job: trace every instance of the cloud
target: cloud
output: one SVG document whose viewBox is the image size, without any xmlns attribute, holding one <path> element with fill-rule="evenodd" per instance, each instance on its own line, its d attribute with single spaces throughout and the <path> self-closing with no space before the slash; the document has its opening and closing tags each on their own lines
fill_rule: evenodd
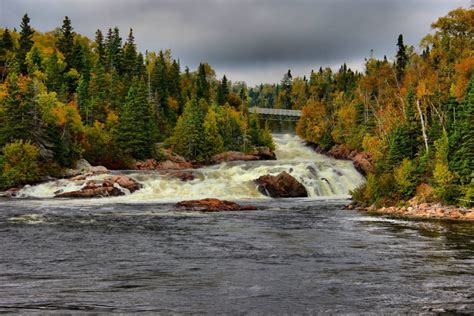
<svg viewBox="0 0 474 316">
<path fill-rule="evenodd" d="M 89 0 L 0 0 L 0 26 L 17 27 L 23 13 L 28 11 L 34 27 L 42 31 L 50 30 L 60 25 L 65 14 L 71 18 L 76 31 L 92 37 L 97 28 L 104 30 L 117 25 L 125 38 L 131 26 L 134 30 L 135 37 L 141 51 L 171 48 L 174 56 L 180 58 L 182 64 L 194 68 L 200 61 L 207 61 L 214 66 L 219 74 L 226 72 L 230 78 L 234 76 L 253 85 L 261 81 L 278 81 L 286 68 L 298 69 L 302 71 L 327 65 L 335 65 L 347 62 L 357 66 L 362 64 L 364 57 L 368 57 L 372 48 L 376 56 L 394 56 L 397 35 L 403 33 L 407 43 L 415 45 L 430 29 L 430 24 L 438 17 L 459 6 L 469 7 L 469 0 L 284 0 Z"/>
</svg>

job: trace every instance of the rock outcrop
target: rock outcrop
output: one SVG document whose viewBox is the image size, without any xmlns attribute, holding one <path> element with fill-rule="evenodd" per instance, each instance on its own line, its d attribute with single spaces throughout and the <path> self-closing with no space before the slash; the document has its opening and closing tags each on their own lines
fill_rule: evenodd
<svg viewBox="0 0 474 316">
<path fill-rule="evenodd" d="M 74 177 L 85 174 L 100 174 L 107 173 L 108 171 L 107 167 L 101 166 L 92 166 L 88 161 L 84 159 L 79 159 L 76 163 L 73 169 L 66 169 L 65 173 L 64 174 L 65 177 Z"/>
<path fill-rule="evenodd" d="M 248 205 L 241 205 L 234 202 L 222 200 L 211 198 L 206 198 L 208 199 L 196 200 L 182 201 L 176 204 L 177 207 L 182 209 L 194 211 L 207 212 L 235 211 L 246 211 L 257 210 L 256 206 Z"/>
<path fill-rule="evenodd" d="M 64 198 L 90 198 L 103 197 L 120 196 L 126 194 L 127 190 L 132 193 L 140 189 L 141 185 L 133 179 L 126 176 L 121 175 L 117 175 L 108 178 L 104 180 L 91 180 L 85 183 L 85 185 L 79 190 L 67 192 L 58 192 L 55 197 Z"/>
<path fill-rule="evenodd" d="M 261 147 L 256 147 L 254 151 L 250 153 L 246 153 L 234 151 L 229 151 L 217 154 L 210 158 L 211 162 L 215 163 L 219 163 L 233 161 L 247 161 L 270 160 L 276 160 L 276 156 L 274 152 L 268 147 L 263 146 Z"/>
<path fill-rule="evenodd" d="M 195 176 L 193 172 L 189 171 L 169 170 L 162 170 L 164 171 L 160 171 L 160 174 L 164 176 L 170 177 L 177 178 L 182 181 L 191 181 L 195 179 Z"/>
<path fill-rule="evenodd" d="M 265 195 L 276 198 L 284 198 L 303 197 L 307 197 L 308 195 L 306 188 L 292 176 L 284 171 L 276 176 L 268 175 L 262 176 L 255 180 L 256 185 L 257 184 L 259 192 Z"/>
<path fill-rule="evenodd" d="M 356 208 L 356 209 L 364 211 L 371 214 L 384 215 L 401 218 L 424 219 L 454 220 L 461 221 L 474 221 L 474 208 L 469 209 L 464 207 L 450 206 L 442 205 L 439 203 L 419 203 L 413 198 L 406 206 L 394 207 L 396 206 L 376 208 L 374 205 L 367 208 Z M 353 205 L 350 205 L 346 208 L 351 209 L 355 208 Z"/>
</svg>

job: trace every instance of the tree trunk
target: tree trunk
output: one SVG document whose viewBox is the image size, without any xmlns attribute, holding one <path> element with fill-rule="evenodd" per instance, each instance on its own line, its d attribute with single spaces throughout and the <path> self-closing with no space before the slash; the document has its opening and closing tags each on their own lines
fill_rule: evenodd
<svg viewBox="0 0 474 316">
<path fill-rule="evenodd" d="M 420 102 L 419 100 L 416 101 L 418 112 L 419 110 L 421 126 L 422 130 L 422 133 L 425 145 L 426 150 L 427 154 L 429 149 L 428 144 L 428 140 L 426 132 L 426 130 L 423 113 L 421 109 Z"/>
</svg>

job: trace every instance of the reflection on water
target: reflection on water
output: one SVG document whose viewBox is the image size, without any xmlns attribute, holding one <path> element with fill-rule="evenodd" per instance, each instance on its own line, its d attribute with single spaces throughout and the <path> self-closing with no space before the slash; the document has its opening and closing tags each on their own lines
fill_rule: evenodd
<svg viewBox="0 0 474 316">
<path fill-rule="evenodd" d="M 260 210 L 255 212 L 201 213 L 177 211 L 171 204 L 144 204 L 68 205 L 52 204 L 45 200 L 0 200 L 0 312 L 81 311 L 103 312 L 224 313 L 365 313 L 432 313 L 440 312 L 473 313 L 474 224 L 468 223 L 454 223 L 438 221 L 410 221 L 371 216 L 341 209 L 345 201 L 296 199 L 292 200 L 253 200 Z"/>
</svg>

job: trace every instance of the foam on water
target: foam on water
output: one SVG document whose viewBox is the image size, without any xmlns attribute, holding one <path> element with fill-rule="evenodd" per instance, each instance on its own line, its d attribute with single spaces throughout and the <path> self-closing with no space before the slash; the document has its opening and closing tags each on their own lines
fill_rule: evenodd
<svg viewBox="0 0 474 316">
<path fill-rule="evenodd" d="M 301 139 L 294 135 L 286 134 L 274 135 L 277 161 L 269 161 L 235 162 L 206 167 L 194 170 L 196 177 L 193 181 L 183 182 L 178 179 L 163 176 L 156 172 L 139 172 L 128 174 L 143 185 L 142 189 L 132 194 L 106 199 L 116 202 L 174 201 L 188 199 L 214 198 L 229 199 L 265 199 L 268 198 L 260 193 L 253 181 L 259 177 L 267 174 L 276 175 L 283 171 L 287 171 L 305 186 L 310 198 L 327 197 L 347 197 L 350 191 L 364 182 L 364 177 L 356 171 L 351 161 L 336 160 L 314 152 L 311 148 L 306 147 Z M 53 198 L 58 191 L 66 192 L 80 189 L 83 184 L 66 180 L 57 180 L 33 186 L 28 186 L 21 190 L 19 197 Z M 88 178 L 88 180 L 95 179 L 102 179 L 108 175 L 101 175 Z"/>
</svg>

